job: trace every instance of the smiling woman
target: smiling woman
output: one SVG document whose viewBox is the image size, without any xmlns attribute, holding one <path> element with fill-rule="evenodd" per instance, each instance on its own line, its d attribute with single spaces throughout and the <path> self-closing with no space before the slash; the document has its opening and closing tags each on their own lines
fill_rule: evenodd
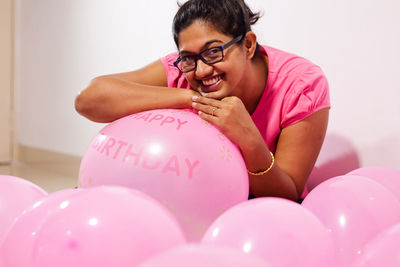
<svg viewBox="0 0 400 267">
<path fill-rule="evenodd" d="M 276 196 L 296 200 L 300 199 L 323 142 L 327 126 L 330 103 L 327 80 L 319 67 L 304 58 L 264 45 L 258 45 L 256 34 L 251 30 L 251 26 L 259 20 L 259 14 L 252 12 L 243 0 L 189 0 L 180 7 L 173 20 L 173 35 L 178 51 L 162 58 L 141 69 L 129 72 L 102 76 L 93 79 L 89 85 L 76 99 L 76 108 L 79 113 L 94 121 L 107 122 L 138 112 L 155 109 L 176 108 L 192 108 L 197 111 L 201 118 L 215 125 L 234 143 L 240 148 L 249 173 L 250 191 L 252 196 Z"/>
</svg>

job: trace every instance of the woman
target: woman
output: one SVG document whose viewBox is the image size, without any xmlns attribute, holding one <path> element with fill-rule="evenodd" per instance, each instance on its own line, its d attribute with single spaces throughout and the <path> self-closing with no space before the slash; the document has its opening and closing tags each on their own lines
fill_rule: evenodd
<svg viewBox="0 0 400 267">
<path fill-rule="evenodd" d="M 267 46 L 259 46 L 256 36 L 251 30 L 251 26 L 259 19 L 259 14 L 252 12 L 242 0 L 190 0 L 181 6 L 174 18 L 173 27 L 174 39 L 178 49 L 177 53 L 170 54 L 141 69 L 131 72 L 108 75 L 95 78 L 90 84 L 76 99 L 76 108 L 79 113 L 94 121 L 101 122 L 108 122 L 133 113 L 154 109 L 171 108 L 192 108 L 197 111 L 201 118 L 215 125 L 240 148 L 248 170 L 251 195 L 256 197 L 265 196 L 276 196 L 298 201 L 303 193 L 307 179 L 314 165 L 325 136 L 330 105 L 327 80 L 319 67 L 305 59 Z"/>
</svg>

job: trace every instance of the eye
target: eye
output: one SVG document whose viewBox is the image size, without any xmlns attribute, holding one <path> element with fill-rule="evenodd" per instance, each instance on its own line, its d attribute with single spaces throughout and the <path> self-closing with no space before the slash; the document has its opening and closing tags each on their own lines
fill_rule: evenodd
<svg viewBox="0 0 400 267">
<path fill-rule="evenodd" d="M 185 57 L 181 57 L 181 60 L 182 64 L 188 65 L 193 64 L 194 60 L 195 59 L 191 56 L 183 56 Z"/>
<path fill-rule="evenodd" d="M 221 48 L 219 47 L 214 47 L 216 48 L 211 48 L 203 52 L 202 55 L 204 58 L 210 61 L 217 59 L 219 59 L 221 56 Z"/>
<path fill-rule="evenodd" d="M 204 52 L 205 56 L 212 56 L 219 55 L 220 51 L 220 48 L 218 47 L 214 47 L 216 48 L 211 48 L 207 50 Z"/>
</svg>

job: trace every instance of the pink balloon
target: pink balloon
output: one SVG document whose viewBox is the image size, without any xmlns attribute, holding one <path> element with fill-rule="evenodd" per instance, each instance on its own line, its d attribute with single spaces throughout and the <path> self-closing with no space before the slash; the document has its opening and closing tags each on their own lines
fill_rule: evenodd
<svg viewBox="0 0 400 267">
<path fill-rule="evenodd" d="M 207 123 L 196 114 L 189 110 L 153 110 L 131 115 L 118 120 L 104 127 L 93 140 L 82 159 L 79 177 L 80 186 L 85 188 L 100 185 L 118 185 L 134 188 L 143 192 L 156 199 L 171 211 L 177 218 L 189 240 L 198 241 L 204 233 L 208 226 L 225 210 L 243 201 L 247 200 L 249 191 L 248 177 L 245 164 L 238 148 L 215 127 Z"/>
<path fill-rule="evenodd" d="M 393 194 L 380 184 L 368 178 L 357 176 L 345 175 L 332 178 L 322 183 L 312 190 L 302 203 L 303 206 L 313 212 L 325 225 L 330 232 L 334 241 L 340 263 L 338 266 L 349 266 L 354 259 L 359 256 L 363 245 L 367 242 L 375 235 L 384 229 L 394 224 L 400 220 L 400 203 Z"/>
<path fill-rule="evenodd" d="M 136 190 L 119 187 L 97 187 L 89 189 L 82 190 L 67 201 L 62 203 L 57 211 L 49 215 L 43 223 L 36 235 L 31 261 L 32 266 L 50 267 L 91 266 L 101 267 L 112 266 L 117 266 L 121 267 L 138 265 L 142 261 L 165 250 L 185 243 L 184 235 L 172 215 L 156 201 Z"/>
<path fill-rule="evenodd" d="M 350 266 L 355 267 L 393 267 L 400 266 L 400 222 L 395 225 L 385 230 L 379 234 L 371 240 L 365 245 L 363 249 L 360 257 Z"/>
<path fill-rule="evenodd" d="M 400 171 L 391 168 L 375 166 L 365 167 L 356 169 L 348 173 L 348 175 L 357 175 L 367 177 L 376 181 L 384 186 L 393 193 L 394 193 L 396 197 L 400 200 Z"/>
<path fill-rule="evenodd" d="M 297 203 L 288 200 L 277 198 L 258 198 L 239 204 L 225 212 L 213 223 L 204 236 L 202 242 L 206 244 L 224 245 L 233 247 L 241 250 L 247 253 L 257 255 L 273 266 L 277 267 L 308 266 L 306 267 L 335 266 L 333 243 L 329 234 L 324 226 L 315 215 Z"/>
<path fill-rule="evenodd" d="M 328 133 L 325 138 L 314 167 L 307 181 L 307 186 L 310 191 L 319 184 L 331 178 L 346 174 L 347 173 L 352 170 L 360 167 L 360 160 L 355 145 L 348 139 L 340 135 Z"/>
<path fill-rule="evenodd" d="M 30 265 L 34 243 L 36 239 L 37 233 L 41 228 L 43 223 L 51 214 L 64 207 L 70 200 L 73 195 L 78 193 L 81 190 L 75 189 L 66 189 L 52 193 L 44 197 L 34 204 L 21 215 L 17 219 L 6 236 L 3 243 L 0 247 L 0 258 L 2 258 L 5 265 L 9 267 L 26 267 Z"/>
<path fill-rule="evenodd" d="M 0 245 L 17 217 L 34 203 L 43 197 L 48 194 L 43 189 L 29 181 L 15 176 L 10 176 L 0 175 L 0 241 Z"/>
<path fill-rule="evenodd" d="M 265 267 L 272 266 L 257 256 L 244 253 L 240 250 L 228 247 L 200 244 L 190 244 L 182 246 L 167 251 L 157 255 L 141 264 L 139 267 L 206 267 L 219 267 L 223 266 L 236 267 Z"/>
</svg>

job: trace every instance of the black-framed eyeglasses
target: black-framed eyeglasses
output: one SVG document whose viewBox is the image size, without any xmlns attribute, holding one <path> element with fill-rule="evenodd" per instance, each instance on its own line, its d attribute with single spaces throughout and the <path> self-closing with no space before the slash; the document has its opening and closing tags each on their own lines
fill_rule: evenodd
<svg viewBox="0 0 400 267">
<path fill-rule="evenodd" d="M 215 47 L 210 48 L 203 51 L 200 54 L 184 56 L 183 57 L 179 56 L 175 62 L 173 63 L 175 67 L 177 67 L 181 72 L 186 73 L 196 69 L 198 59 L 202 60 L 206 64 L 214 64 L 223 60 L 224 58 L 224 53 L 223 51 L 232 45 L 242 40 L 243 36 L 244 35 L 240 35 L 233 39 L 229 42 L 221 46 Z"/>
</svg>

